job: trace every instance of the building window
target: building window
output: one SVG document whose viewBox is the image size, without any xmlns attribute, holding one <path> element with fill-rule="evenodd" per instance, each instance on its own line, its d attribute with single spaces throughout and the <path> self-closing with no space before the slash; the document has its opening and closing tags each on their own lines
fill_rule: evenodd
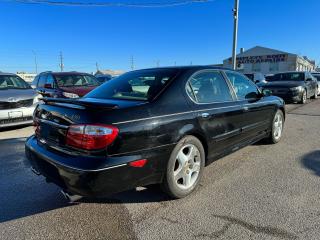
<svg viewBox="0 0 320 240">
<path fill-rule="evenodd" d="M 279 63 L 277 62 L 272 62 L 271 64 L 270 62 L 269 69 L 270 72 L 275 72 L 279 71 Z"/>
<path fill-rule="evenodd" d="M 256 63 L 252 64 L 252 71 L 255 72 L 261 72 L 261 63 Z"/>
</svg>

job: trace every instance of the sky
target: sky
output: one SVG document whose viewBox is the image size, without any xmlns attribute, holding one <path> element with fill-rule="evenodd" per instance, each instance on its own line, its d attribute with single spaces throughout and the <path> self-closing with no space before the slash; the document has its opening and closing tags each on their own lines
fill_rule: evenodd
<svg viewBox="0 0 320 240">
<path fill-rule="evenodd" d="M 23 71 L 30 72 L 35 72 L 35 55 L 38 63 L 38 72 L 51 70 L 55 71 L 59 70 L 59 53 L 63 54 L 65 70 L 92 72 L 96 70 L 96 62 L 100 69 L 112 69 L 131 70 L 131 56 L 134 61 L 135 69 L 159 66 L 212 64 L 219 63 L 231 56 L 232 49 L 233 19 L 232 11 L 234 0 L 216 0 L 205 3 L 195 3 L 182 6 L 155 8 L 119 7 L 78 7 L 19 3 L 14 1 L 6 0 L 0 0 L 0 23 L 2 33 L 0 39 L 0 71 L 11 72 Z M 238 52 L 241 47 L 248 49 L 257 45 L 303 55 L 320 62 L 320 21 L 319 16 L 320 0 L 240 0 L 239 19 Z M 117 2 L 133 2 L 129 0 L 120 0 Z M 110 0 L 98 0 L 106 3 Z M 156 2 L 143 0 L 142 2 Z M 84 2 L 89 0 L 78 0 Z"/>
</svg>

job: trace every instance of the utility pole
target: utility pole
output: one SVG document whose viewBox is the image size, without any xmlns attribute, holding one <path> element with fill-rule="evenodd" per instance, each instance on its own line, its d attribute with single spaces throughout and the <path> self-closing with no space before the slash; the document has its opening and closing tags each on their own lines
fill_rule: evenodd
<svg viewBox="0 0 320 240">
<path fill-rule="evenodd" d="M 135 66 L 134 65 L 134 58 L 132 55 L 130 59 L 131 66 L 131 70 L 134 70 Z"/>
<path fill-rule="evenodd" d="M 96 70 L 98 73 L 99 70 L 99 66 L 97 61 L 96 63 Z"/>
<path fill-rule="evenodd" d="M 60 56 L 59 54 L 60 58 L 60 64 L 59 64 L 61 72 L 63 72 L 64 68 L 63 59 L 63 55 L 61 50 L 60 52 Z"/>
<path fill-rule="evenodd" d="M 159 68 L 160 64 L 160 60 L 157 60 L 156 63 L 156 67 Z"/>
<path fill-rule="evenodd" d="M 234 22 L 234 27 L 233 40 L 232 57 L 232 65 L 234 70 L 236 70 L 237 64 L 236 57 L 237 43 L 238 27 L 239 9 L 239 0 L 235 0 L 233 12 Z"/>
<path fill-rule="evenodd" d="M 38 73 L 38 69 L 37 56 L 35 51 L 33 49 L 32 51 L 34 55 L 35 69 L 36 75 Z"/>
</svg>

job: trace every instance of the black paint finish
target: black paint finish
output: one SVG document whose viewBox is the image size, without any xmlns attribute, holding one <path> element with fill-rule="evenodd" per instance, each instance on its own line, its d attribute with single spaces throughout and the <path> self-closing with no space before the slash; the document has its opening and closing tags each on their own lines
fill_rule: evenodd
<svg viewBox="0 0 320 240">
<path fill-rule="evenodd" d="M 284 113 L 284 101 L 276 96 L 265 96 L 261 94 L 254 99 L 238 100 L 233 91 L 229 80 L 225 77 L 232 92 L 234 101 L 204 104 L 198 104 L 191 100 L 186 92 L 186 83 L 195 72 L 206 70 L 224 71 L 224 69 L 202 66 L 193 66 L 191 67 L 176 67 L 179 73 L 162 92 L 151 101 L 105 100 L 84 97 L 80 100 L 65 100 L 47 99 L 45 104 L 39 105 L 35 112 L 35 116 L 40 122 L 42 131 L 40 136 L 33 136 L 26 141 L 26 154 L 35 169 L 61 187 L 71 192 L 85 196 L 103 196 L 139 186 L 157 183 L 161 182 L 171 153 L 176 143 L 186 135 L 192 135 L 198 138 L 204 146 L 207 157 L 207 164 L 218 158 L 265 137 L 270 133 L 272 120 L 276 110 L 281 109 Z M 98 151 L 86 151 L 69 148 L 65 144 L 65 138 L 69 125 L 78 123 L 85 124 L 110 124 L 119 127 L 119 135 L 113 144 L 106 149 Z M 148 159 L 147 164 L 142 168 L 129 167 L 128 163 L 140 159 Z M 41 138 L 45 139 L 45 143 L 41 143 Z"/>
</svg>

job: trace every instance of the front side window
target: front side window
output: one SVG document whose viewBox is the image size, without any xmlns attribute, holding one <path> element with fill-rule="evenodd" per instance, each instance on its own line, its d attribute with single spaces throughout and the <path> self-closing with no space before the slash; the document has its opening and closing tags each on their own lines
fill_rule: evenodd
<svg viewBox="0 0 320 240">
<path fill-rule="evenodd" d="M 0 75 L 0 90 L 7 89 L 27 89 L 31 88 L 29 84 L 28 84 L 21 78 L 17 76 L 11 75 Z"/>
<path fill-rule="evenodd" d="M 38 83 L 38 87 L 43 88 L 46 83 L 47 75 L 48 74 L 44 74 L 40 75 L 40 77 Z"/>
<path fill-rule="evenodd" d="M 53 89 L 54 87 L 54 79 L 52 75 L 50 74 L 49 73 L 46 81 L 46 84 L 50 85 Z"/>
<path fill-rule="evenodd" d="M 157 69 L 155 70 L 143 70 L 131 72 L 122 75 L 116 78 L 112 79 L 108 81 L 85 96 L 89 98 L 106 99 L 118 99 L 131 100 L 148 101 L 153 100 L 178 73 L 178 70 L 174 69 Z"/>
<path fill-rule="evenodd" d="M 234 72 L 228 72 L 227 70 L 226 74 L 234 88 L 236 94 L 239 100 L 242 100 L 256 98 L 259 94 L 259 93 L 258 89 L 254 83 L 253 83 L 248 79 L 244 76 L 238 73 Z"/>
<path fill-rule="evenodd" d="M 199 103 L 208 103 L 221 102 L 232 101 L 233 99 L 228 85 L 223 77 L 220 72 L 214 71 L 207 71 L 196 74 L 192 77 L 187 84 L 187 88 L 186 89 L 189 96 L 195 101 Z"/>
<path fill-rule="evenodd" d="M 101 84 L 96 79 L 94 76 L 88 75 L 78 74 L 80 75 L 74 74 L 58 74 L 54 76 L 59 87 L 81 87 L 88 86 L 86 87 L 97 86 Z"/>
</svg>

